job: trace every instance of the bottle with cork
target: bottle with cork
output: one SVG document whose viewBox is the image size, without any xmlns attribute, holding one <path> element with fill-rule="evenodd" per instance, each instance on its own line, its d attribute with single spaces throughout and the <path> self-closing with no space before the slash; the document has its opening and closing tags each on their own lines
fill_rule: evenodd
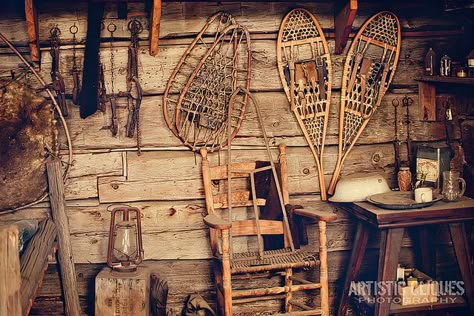
<svg viewBox="0 0 474 316">
<path fill-rule="evenodd" d="M 437 65 L 437 56 L 433 48 L 430 48 L 427 53 L 425 57 L 425 75 L 432 76 L 436 75 L 437 73 L 438 68 Z"/>
</svg>

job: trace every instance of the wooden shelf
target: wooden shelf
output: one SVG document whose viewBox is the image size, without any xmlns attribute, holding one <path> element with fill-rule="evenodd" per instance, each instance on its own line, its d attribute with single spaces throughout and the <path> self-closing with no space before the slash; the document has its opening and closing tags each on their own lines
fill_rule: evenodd
<svg viewBox="0 0 474 316">
<path fill-rule="evenodd" d="M 435 83 L 459 84 L 461 84 L 474 85 L 474 78 L 464 78 L 452 77 L 432 76 L 421 76 L 421 77 L 414 79 L 417 81 Z"/>
<path fill-rule="evenodd" d="M 421 115 L 420 120 L 425 121 L 434 121 L 438 120 L 437 116 L 436 101 L 436 87 L 442 85 L 459 86 L 474 85 L 474 78 L 445 77 L 439 76 L 422 76 L 415 79 L 418 83 L 419 89 L 419 97 L 420 111 Z"/>
</svg>

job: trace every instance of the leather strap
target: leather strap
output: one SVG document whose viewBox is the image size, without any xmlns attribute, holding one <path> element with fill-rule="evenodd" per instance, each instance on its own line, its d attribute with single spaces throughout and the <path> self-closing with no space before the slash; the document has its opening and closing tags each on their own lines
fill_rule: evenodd
<svg viewBox="0 0 474 316">
<path fill-rule="evenodd" d="M 359 73 L 359 74 L 361 81 L 361 102 L 359 110 L 360 112 L 364 106 L 366 89 L 367 85 L 368 76 L 372 65 L 372 61 L 371 60 L 367 58 L 363 58 Z"/>
<path fill-rule="evenodd" d="M 326 89 L 325 85 L 326 85 L 327 74 L 327 70 L 326 65 L 324 61 L 321 56 L 317 56 L 315 60 L 315 64 L 318 76 L 319 90 L 320 95 L 322 100 L 326 99 Z"/>
<path fill-rule="evenodd" d="M 352 67 L 352 71 L 349 79 L 349 83 L 347 88 L 347 92 L 353 91 L 352 90 L 357 76 L 361 61 L 362 61 L 363 57 L 361 53 L 356 53 L 354 57 L 354 62 Z"/>
</svg>

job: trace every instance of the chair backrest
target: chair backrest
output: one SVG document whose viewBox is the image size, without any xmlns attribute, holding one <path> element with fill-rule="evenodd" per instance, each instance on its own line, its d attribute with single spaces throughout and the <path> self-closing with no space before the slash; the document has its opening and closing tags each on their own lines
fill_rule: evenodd
<svg viewBox="0 0 474 316">
<path fill-rule="evenodd" d="M 231 183 L 232 205 L 232 236 L 257 236 L 257 221 L 253 207 L 252 181 L 254 184 L 256 196 L 255 201 L 258 207 L 259 216 L 258 227 L 262 236 L 271 235 L 281 235 L 286 248 L 288 244 L 288 231 L 285 227 L 275 184 L 269 162 L 261 161 L 231 163 L 232 177 Z M 203 182 L 206 200 L 206 206 L 208 214 L 214 214 L 228 221 L 228 164 L 210 167 L 206 151 L 202 149 L 202 168 Z M 279 178 L 279 182 L 282 190 L 283 204 L 288 204 L 287 175 L 287 168 L 285 148 L 282 144 L 280 148 L 280 162 L 275 164 Z M 216 241 L 211 240 L 211 245 Z M 215 238 L 211 233 L 211 239 Z M 251 178 L 253 173 L 255 179 Z"/>
</svg>

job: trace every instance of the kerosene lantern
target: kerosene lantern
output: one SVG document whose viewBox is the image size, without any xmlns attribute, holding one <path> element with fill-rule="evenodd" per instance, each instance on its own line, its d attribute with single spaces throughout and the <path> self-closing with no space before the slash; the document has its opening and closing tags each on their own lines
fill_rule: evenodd
<svg viewBox="0 0 474 316">
<path fill-rule="evenodd" d="M 119 207 L 113 209 L 111 213 L 111 218 L 109 238 L 107 262 L 112 269 L 119 272 L 132 272 L 136 271 L 138 265 L 142 262 L 144 253 L 142 243 L 142 237 L 140 211 L 138 208 L 130 207 Z"/>
</svg>

